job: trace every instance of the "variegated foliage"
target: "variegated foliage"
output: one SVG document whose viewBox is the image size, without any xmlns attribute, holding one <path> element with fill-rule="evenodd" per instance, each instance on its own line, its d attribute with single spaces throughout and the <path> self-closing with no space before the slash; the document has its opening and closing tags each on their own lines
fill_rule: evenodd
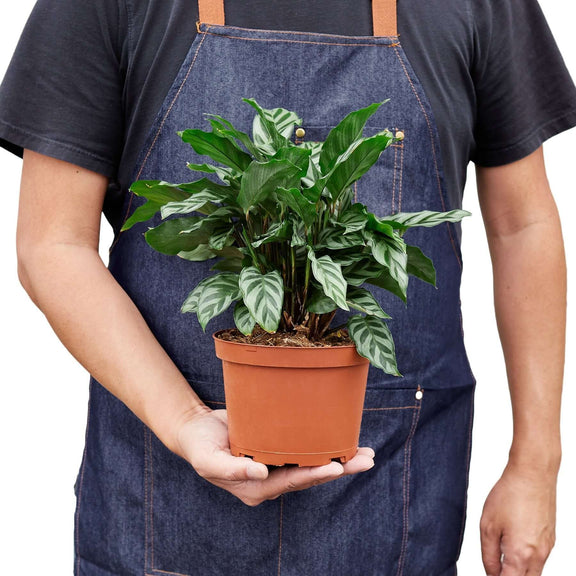
<svg viewBox="0 0 576 576">
<path fill-rule="evenodd" d="M 192 261 L 214 260 L 214 274 L 200 281 L 182 305 L 182 311 L 195 313 L 204 331 L 209 321 L 235 304 L 232 316 L 239 331 L 250 335 L 257 324 L 267 332 L 289 331 L 297 327 L 308 328 L 310 339 L 318 339 L 326 332 L 337 309 L 349 310 L 348 331 L 359 353 L 387 373 L 401 375 L 396 364 L 393 338 L 385 321 L 390 317 L 365 285 L 380 286 L 406 301 L 409 276 L 436 285 L 435 266 L 419 247 L 407 245 L 402 236 L 412 226 L 430 227 L 449 222 L 459 222 L 468 211 L 399 213 L 380 218 L 369 212 L 366 206 L 353 202 L 353 186 L 378 160 L 380 156 L 396 139 L 388 129 L 366 138 L 362 136 L 366 123 L 384 102 L 378 102 L 349 113 L 329 133 L 325 141 L 294 143 L 291 136 L 302 119 L 294 112 L 282 108 L 264 109 L 253 99 L 242 99 L 255 110 L 251 135 L 236 129 L 230 121 L 216 114 L 206 114 L 211 130 L 187 129 L 178 134 L 198 154 L 208 156 L 218 164 L 187 164 L 192 171 L 209 175 L 191 182 L 176 184 L 160 181 L 135 181 L 130 190 L 147 200 L 124 222 L 123 232 L 159 213 L 163 222 L 145 231 L 146 241 L 157 251 Z"/>
</svg>

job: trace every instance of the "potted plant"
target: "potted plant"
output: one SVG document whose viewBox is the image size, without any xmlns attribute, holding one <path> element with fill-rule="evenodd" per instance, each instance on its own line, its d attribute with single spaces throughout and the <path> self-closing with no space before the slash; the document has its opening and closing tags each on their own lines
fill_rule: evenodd
<svg viewBox="0 0 576 576">
<path fill-rule="evenodd" d="M 146 240 L 155 250 L 195 262 L 217 258 L 213 273 L 194 286 L 180 311 L 195 313 L 204 331 L 210 320 L 234 304 L 234 327 L 213 334 L 217 356 L 222 359 L 231 451 L 267 464 L 322 465 L 335 458 L 346 461 L 356 454 L 369 363 L 399 377 L 393 339 L 385 321 L 389 317 L 364 284 L 379 285 L 406 300 L 409 274 L 435 285 L 435 267 L 418 247 L 406 245 L 402 234 L 411 227 L 461 221 L 467 211 L 399 213 L 380 218 L 354 200 L 353 184 L 375 164 L 383 151 L 397 139 L 388 129 L 364 138 L 364 126 L 383 101 L 349 113 L 321 142 L 293 143 L 291 136 L 302 118 L 284 108 L 264 109 L 252 98 L 243 100 L 256 110 L 251 136 L 236 129 L 231 122 L 215 114 L 208 115 L 212 130 L 188 129 L 178 135 L 200 155 L 206 155 L 219 164 L 189 164 L 190 169 L 215 175 L 221 182 L 205 178 L 183 184 L 144 180 L 135 182 L 130 190 L 148 200 L 125 222 L 124 230 L 155 215 L 159 211 L 164 222 L 146 232 Z M 345 326 L 330 327 L 337 309 L 358 312 L 349 316 Z M 186 249 L 175 248 L 185 238 Z"/>
</svg>

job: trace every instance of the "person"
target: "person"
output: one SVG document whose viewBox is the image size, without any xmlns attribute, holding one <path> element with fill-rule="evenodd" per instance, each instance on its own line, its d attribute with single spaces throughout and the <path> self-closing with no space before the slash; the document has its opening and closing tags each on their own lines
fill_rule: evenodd
<svg viewBox="0 0 576 576">
<path fill-rule="evenodd" d="M 177 313 L 190 269 L 149 253 L 139 227 L 124 233 L 120 229 L 139 202 L 128 190 L 135 179 L 151 178 L 173 181 L 188 177 L 186 162 L 204 161 L 176 140 L 177 130 L 202 126 L 204 112 L 219 113 L 248 131 L 252 115 L 240 97 L 252 96 L 267 108 L 281 106 L 302 114 L 306 138 L 322 137 L 349 110 L 390 97 L 366 129 L 395 128 L 405 139 L 381 157 L 375 170 L 358 182 L 357 196 L 382 212 L 460 208 L 468 161 L 476 163 L 479 197 L 494 269 L 495 305 L 514 409 L 514 436 L 507 468 L 486 501 L 481 527 L 483 561 L 487 575 L 539 574 L 554 543 L 555 482 L 560 460 L 559 418 L 564 350 L 566 273 L 558 215 L 547 183 L 542 150 L 543 141 L 576 125 L 576 92 L 536 0 L 415 2 L 385 0 L 292 2 L 147 0 L 141 2 L 38 0 L 0 89 L 0 137 L 5 148 L 24 156 L 18 227 L 19 276 L 27 292 L 47 317 L 62 342 L 91 374 L 86 444 L 76 486 L 75 574 L 297 574 L 441 576 L 455 573 L 464 531 L 475 383 L 464 349 L 458 293 L 462 267 L 461 226 L 448 223 L 428 238 L 438 272 L 441 306 L 433 306 L 426 285 L 411 282 L 407 313 L 418 314 L 398 338 L 398 359 L 404 374 L 402 382 L 370 370 L 360 449 L 352 461 L 313 468 L 272 469 L 228 453 L 224 394 L 210 338 Z M 115 230 L 108 268 L 98 256 L 98 230 L 102 210 Z M 225 314 L 214 329 L 232 324 Z M 529 336 L 538 324 L 539 342 Z"/>
</svg>

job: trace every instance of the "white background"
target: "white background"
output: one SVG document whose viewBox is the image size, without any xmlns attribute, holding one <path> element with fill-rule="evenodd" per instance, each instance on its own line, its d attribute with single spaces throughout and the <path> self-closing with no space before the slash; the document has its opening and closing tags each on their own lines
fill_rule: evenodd
<svg viewBox="0 0 576 576">
<path fill-rule="evenodd" d="M 1 284 L 0 447 L 2 467 L 0 477 L 0 524 L 2 528 L 1 574 L 36 574 L 63 575 L 72 573 L 74 500 L 73 485 L 78 470 L 83 446 L 87 401 L 88 375 L 59 342 L 40 311 L 34 306 L 19 284 L 16 271 L 15 240 L 20 160 L 0 150 L 4 214 L 0 231 Z M 463 246 L 464 266 L 462 300 L 466 345 L 473 371 L 478 381 L 469 492 L 468 517 L 459 571 L 464 576 L 483 576 L 478 525 L 485 498 L 505 467 L 511 436 L 511 411 L 504 364 L 494 317 L 491 266 L 471 168 L 463 206 L 474 215 L 463 222 Z M 574 524 L 576 516 L 576 419 L 570 412 L 576 401 L 576 393 L 572 385 L 576 372 L 574 323 L 576 316 L 572 303 L 576 264 L 576 230 L 572 218 L 576 188 L 574 173 L 576 134 L 576 130 L 559 135 L 545 144 L 548 174 L 562 218 L 569 273 L 568 335 L 562 425 L 564 452 L 558 487 L 557 543 L 543 574 L 565 576 L 574 570 Z M 26 19 L 33 5 L 33 0 L 3 1 L 0 7 L 0 79 L 4 73 Z M 576 79 L 576 49 L 573 20 L 567 16 L 567 3 L 556 0 L 541 0 L 541 4 L 572 75 Z M 108 223 L 103 221 L 101 255 L 105 259 L 111 235 Z M 533 337 L 538 339 L 538 328 L 535 324 Z"/>
</svg>

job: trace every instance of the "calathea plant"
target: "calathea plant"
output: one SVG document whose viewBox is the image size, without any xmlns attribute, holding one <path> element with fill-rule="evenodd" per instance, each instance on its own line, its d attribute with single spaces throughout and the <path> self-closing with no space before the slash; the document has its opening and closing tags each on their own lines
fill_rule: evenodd
<svg viewBox="0 0 576 576">
<path fill-rule="evenodd" d="M 326 334 L 337 309 L 358 311 L 347 320 L 348 333 L 359 353 L 385 372 L 400 376 L 396 362 L 393 339 L 385 320 L 389 317 L 364 284 L 383 287 L 406 301 L 409 274 L 435 285 L 435 267 L 418 247 L 405 244 L 402 234 L 412 226 L 430 227 L 448 221 L 455 222 L 470 214 L 466 211 L 399 213 L 379 218 L 362 204 L 354 201 L 353 184 L 374 165 L 384 150 L 396 140 L 388 129 L 369 137 L 362 136 L 366 122 L 384 102 L 378 102 L 350 113 L 330 131 L 324 142 L 291 142 L 294 126 L 303 124 L 299 115 L 283 108 L 263 109 L 254 99 L 242 99 L 256 110 L 251 136 L 236 129 L 230 121 L 212 113 L 207 116 L 213 130 L 187 129 L 178 135 L 200 155 L 206 155 L 219 164 L 188 164 L 190 170 L 217 175 L 219 183 L 205 177 L 179 185 L 162 181 L 136 181 L 130 190 L 148 200 L 125 222 L 124 230 L 155 215 L 159 211 L 165 221 L 145 233 L 147 243 L 157 251 L 192 261 L 217 259 L 211 274 L 194 287 L 182 306 L 182 312 L 195 312 L 204 331 L 208 322 L 234 304 L 234 321 L 239 331 L 249 336 L 258 324 L 265 332 L 304 330 L 312 342 Z"/>
</svg>

